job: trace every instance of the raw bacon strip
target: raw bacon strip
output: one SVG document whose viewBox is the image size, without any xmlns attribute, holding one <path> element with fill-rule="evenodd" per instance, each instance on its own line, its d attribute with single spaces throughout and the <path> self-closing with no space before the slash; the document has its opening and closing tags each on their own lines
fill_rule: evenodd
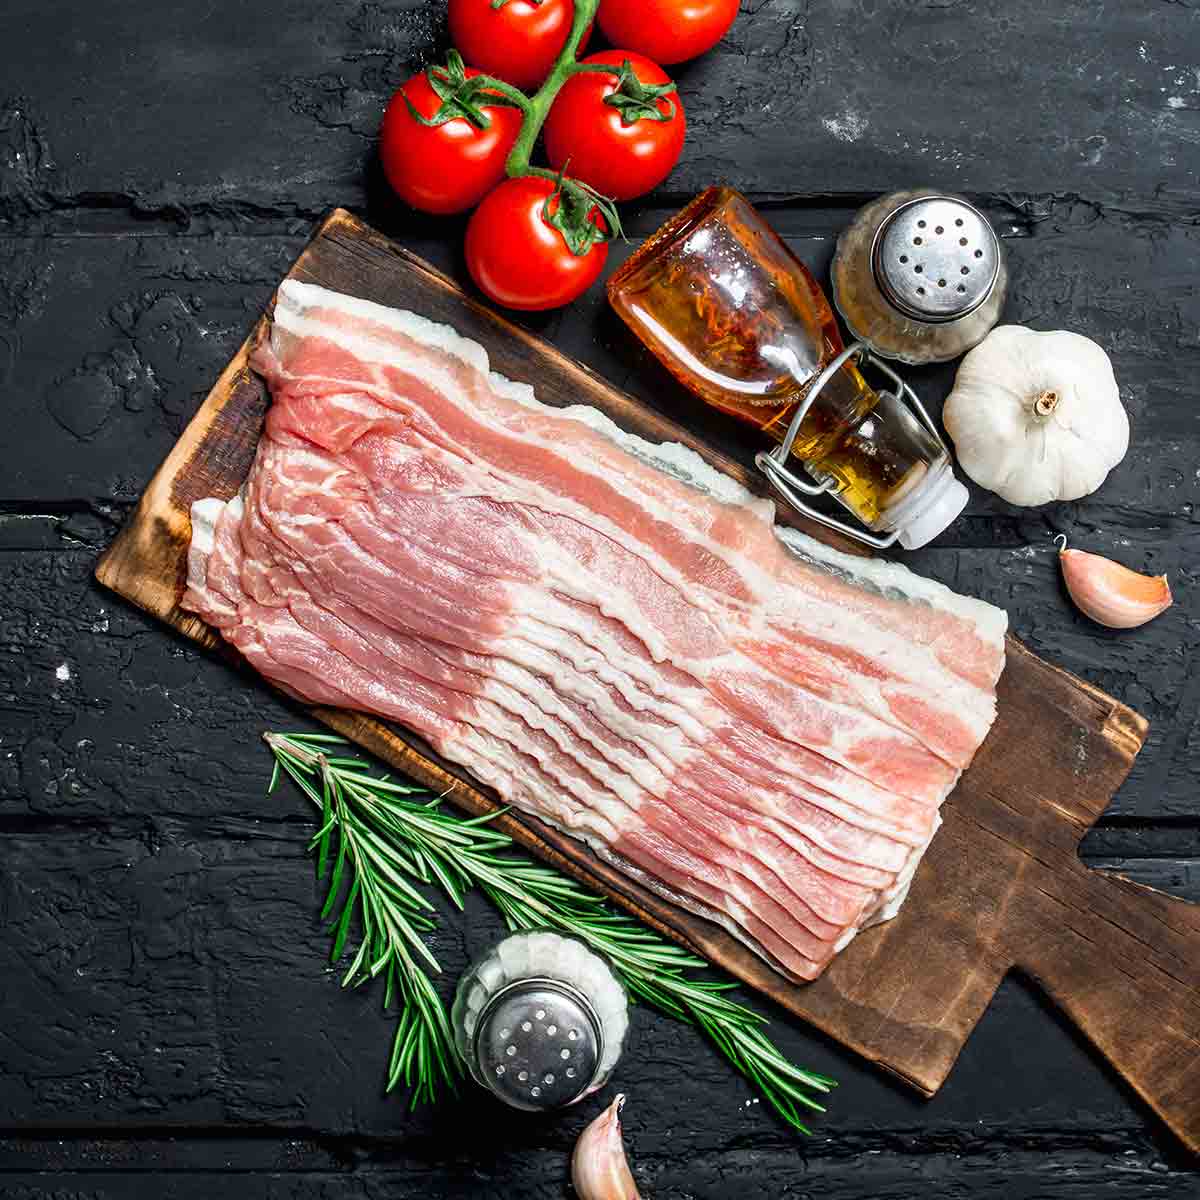
<svg viewBox="0 0 1200 1200">
<path fill-rule="evenodd" d="M 416 626 L 426 635 L 474 649 L 488 648 L 512 612 L 539 607 L 537 599 L 522 592 L 508 597 L 489 580 L 478 578 L 470 571 L 440 562 L 423 549 L 423 539 L 414 535 L 400 546 L 363 510 L 346 511 L 338 521 L 333 518 L 339 510 L 316 473 L 309 487 L 288 490 L 291 506 L 306 523 L 323 510 L 329 518 L 312 536 L 322 539 L 321 562 L 331 571 L 335 562 L 342 561 L 341 575 L 351 577 L 350 593 L 369 584 L 374 588 L 374 612 L 386 621 L 395 619 L 389 611 L 398 587 L 405 591 L 402 613 L 409 628 L 422 616 L 430 618 Z M 862 808 L 899 824 L 915 845 L 924 844 L 931 830 L 931 815 L 912 802 L 885 792 L 798 748 L 790 756 L 805 755 L 811 773 L 836 781 L 845 797 Z M 711 714 L 706 717 L 713 732 L 739 741 L 739 756 L 744 757 L 746 741 L 735 728 L 728 728 L 725 715 L 715 727 Z M 265 514 L 279 536 L 287 540 L 289 514 L 276 510 Z M 495 522 L 485 518 L 458 536 L 474 536 L 478 548 L 480 535 L 488 538 Z M 825 794 L 809 789 L 802 794 L 805 801 L 845 809 Z M 491 613 L 474 641 L 463 625 L 485 611 Z M 764 748 L 788 760 L 788 746 L 778 743 Z M 610 644 L 600 646 L 611 662 L 621 652 Z M 776 775 L 768 786 L 788 790 L 788 783 Z M 324 586 L 338 588 L 338 575 L 325 575 Z M 517 649 L 505 649 L 517 661 L 527 661 Z M 420 586 L 404 587 L 405 579 L 420 579 Z M 299 537 L 308 538 L 308 525 L 299 527 Z M 307 452 L 305 460 L 311 467 L 316 457 Z M 892 827 L 885 824 L 868 826 L 887 831 Z M 372 559 L 373 551 L 382 556 L 381 560 Z"/>
<path fill-rule="evenodd" d="M 682 595 L 688 580 L 659 579 L 654 572 L 642 569 L 638 557 L 614 558 L 612 551 L 622 539 L 614 522 L 607 522 L 603 534 L 582 524 L 576 550 L 585 545 L 592 553 L 590 559 L 573 562 L 578 569 L 602 571 L 613 614 L 630 626 L 633 633 L 645 641 L 653 657 L 660 660 L 689 653 L 691 658 L 679 662 L 706 684 L 715 670 L 728 677 L 739 668 L 737 650 L 713 629 L 708 614 L 695 607 Z M 813 707 L 809 693 L 789 685 L 783 705 L 779 705 L 779 693 L 764 704 L 748 706 L 745 691 L 738 694 L 743 716 L 766 721 L 769 731 L 821 753 L 872 779 L 879 770 L 881 757 L 891 758 L 890 781 L 911 796 L 936 804 L 943 798 L 952 782 L 953 770 L 914 741 L 881 730 L 870 736 L 855 737 L 850 729 L 842 742 L 832 737 L 826 714 L 829 706 Z M 865 712 L 841 707 L 836 715 L 844 726 L 869 726 L 873 720 Z M 540 509 L 548 504 L 545 495 L 538 495 L 534 509 L 545 523 L 552 518 Z M 460 411 L 443 404 L 443 424 Z M 564 536 L 574 525 L 560 524 L 556 536 Z M 750 678 L 762 677 L 762 670 L 751 670 Z M 327 355 L 345 354 L 333 347 Z M 560 584 L 569 589 L 572 581 L 564 579 Z M 342 367 L 345 375 L 353 368 Z"/>
<path fill-rule="evenodd" d="M 843 823 L 800 800 L 789 805 L 765 786 L 761 791 L 696 748 L 685 748 L 673 757 L 655 754 L 656 746 L 643 742 L 637 726 L 609 718 L 610 725 L 619 729 L 615 735 L 593 715 L 599 706 L 570 705 L 570 693 L 578 691 L 590 702 L 603 693 L 577 678 L 578 688 L 572 686 L 572 678 L 560 671 L 555 679 L 566 701 L 555 699 L 563 711 L 572 712 L 579 725 L 575 731 L 597 743 L 597 738 L 606 738 L 606 748 L 617 740 L 634 752 L 644 747 L 651 752 L 651 779 L 691 761 L 677 787 L 687 784 L 712 797 L 725 794 L 727 813 L 740 809 L 741 815 L 773 833 L 817 867 L 842 873 L 848 878 L 882 885 L 907 857 L 907 847 L 859 832 L 858 839 L 845 836 Z M 526 695 L 554 696 L 552 685 L 506 659 L 490 659 L 492 677 L 518 685 Z M 407 594 L 393 613 L 368 602 L 369 617 L 391 628 L 429 636 L 429 627 L 412 628 L 409 603 L 420 603 L 421 596 Z M 452 630 L 453 647 L 438 640 L 432 642 L 438 654 L 463 661 L 459 647 L 486 644 L 486 639 L 455 638 Z M 862 857 L 861 841 L 868 843 L 867 858 L 879 866 L 862 867 L 839 856 L 839 851 Z M 331 579 L 317 581 L 317 590 L 324 596 L 339 594 L 338 581 Z M 619 768 L 634 775 L 636 764 L 614 752 Z M 355 577 L 361 581 L 371 567 L 361 561 L 356 564 Z M 644 731 L 644 715 L 639 722 Z"/>
<path fill-rule="evenodd" d="M 444 756 L 475 764 L 477 774 L 524 808 L 606 850 L 607 856 L 619 862 L 621 853 L 632 853 L 656 866 L 660 876 L 686 890 L 671 897 L 719 921 L 749 944 L 764 948 L 783 970 L 799 979 L 813 978 L 834 950 L 823 946 L 817 959 L 807 958 L 729 892 L 730 882 L 722 872 L 723 886 L 706 880 L 711 867 L 646 828 L 625 821 L 619 833 L 598 810 L 571 803 L 557 780 L 547 779 L 532 756 L 496 739 L 444 719 L 444 715 L 393 697 L 302 626 L 285 607 L 256 610 L 252 600 L 242 597 L 248 619 L 231 639 L 255 666 L 289 691 L 319 703 L 354 706 L 366 695 L 376 711 L 395 717 L 427 737 Z M 187 603 L 203 613 L 212 591 L 194 575 Z M 225 560 L 234 561 L 241 555 L 234 522 L 224 522 Z M 334 678 L 348 682 L 349 692 L 333 684 Z M 466 740 L 466 749 L 455 751 L 458 738 Z M 471 743 L 482 744 L 482 753 L 472 753 Z"/>
<path fill-rule="evenodd" d="M 871 888 L 853 882 L 854 868 L 828 855 L 822 869 L 795 852 L 769 829 L 740 820 L 746 814 L 723 812 L 716 804 L 706 808 L 702 797 L 675 799 L 670 783 L 651 766 L 640 778 L 635 746 L 614 748 L 609 737 L 596 737 L 597 728 L 607 734 L 584 710 L 573 711 L 549 690 L 526 683 L 524 692 L 507 685 L 490 659 L 401 636 L 380 621 L 330 596 L 316 571 L 307 586 L 325 597 L 318 606 L 297 575 L 284 564 L 263 527 L 243 527 L 243 540 L 251 539 L 256 563 L 273 562 L 274 568 L 268 572 L 274 591 L 301 625 L 334 645 L 365 671 L 378 675 L 372 664 L 381 657 L 408 675 L 469 695 L 479 705 L 496 705 L 551 739 L 563 756 L 573 758 L 597 783 L 617 767 L 612 790 L 653 825 L 666 826 L 689 838 L 693 851 L 708 843 L 717 850 L 720 862 L 746 876 L 752 886 L 764 867 L 799 906 L 811 909 L 814 919 L 801 922 L 829 940 L 870 905 Z M 610 758 L 605 762 L 571 749 L 583 742 Z M 889 885 L 895 877 L 885 874 L 870 881 L 878 887 Z M 497 729 L 501 722 L 491 707 L 488 728 Z M 745 869 L 750 858 L 757 858 L 760 869 Z M 538 707 L 528 704 L 528 697 L 542 700 Z"/>
<path fill-rule="evenodd" d="M 625 583 L 633 576 L 642 582 L 641 595 L 624 599 L 623 615 L 632 612 L 639 625 L 629 631 L 653 656 L 673 655 L 703 680 L 716 677 L 715 688 L 730 689 L 749 678 L 751 689 L 740 688 L 734 701 L 745 715 L 751 709 L 768 732 L 790 739 L 870 776 L 878 773 L 878 761 L 883 757 L 893 783 L 900 768 L 910 763 L 911 771 L 933 781 L 923 795 L 924 803 L 936 803 L 953 780 L 953 770 L 929 755 L 905 733 L 902 737 L 865 715 L 840 707 L 815 706 L 811 698 L 788 689 L 784 701 L 785 719 L 768 708 L 780 695 L 778 679 L 763 678 L 761 689 L 755 686 L 762 673 L 716 640 L 708 663 L 694 658 L 702 641 L 714 642 L 708 624 L 692 622 L 679 634 L 672 629 L 671 616 L 691 617 L 689 608 L 656 587 L 648 572 L 638 572 L 638 563 L 611 564 L 600 581 L 580 575 L 590 565 L 581 561 L 582 549 L 571 577 L 553 576 L 547 586 L 605 595 L 607 609 L 614 614 Z M 484 512 L 474 516 L 475 528 L 465 541 L 468 546 L 484 537 L 489 549 L 484 563 L 491 571 L 522 538 L 530 543 L 519 565 L 509 569 L 510 575 L 520 578 L 535 570 L 549 570 L 564 557 L 557 544 L 547 546 L 546 538 L 529 532 L 528 526 L 545 527 L 546 514 L 522 514 L 509 505 L 487 500 Z M 420 511 L 422 528 L 427 521 L 437 528 L 439 504 L 429 497 L 394 498 L 388 491 L 377 495 L 392 528 L 409 528 L 414 506 Z M 572 534 L 561 521 L 553 530 L 563 544 L 571 544 Z M 666 628 L 674 644 L 663 649 L 658 629 Z M 455 509 L 471 510 L 473 497 L 459 497 Z M 313 487 L 313 503 L 321 503 L 326 487 Z M 397 553 L 413 553 L 411 546 L 397 546 Z M 905 794 L 923 791 L 915 781 Z M 385 530 L 379 540 L 385 546 L 391 540 Z M 392 563 L 398 569 L 414 569 L 412 565 Z M 766 698 L 768 707 L 751 705 Z M 638 613 L 652 621 L 649 629 Z"/>
<path fill-rule="evenodd" d="M 545 410 L 527 389 L 490 374 L 482 348 L 422 319 L 291 282 L 281 288 L 270 345 L 258 355 L 276 400 L 243 499 L 196 505 L 185 605 L 208 619 L 266 675 L 301 698 L 368 709 L 407 724 L 514 804 L 587 841 L 600 855 L 686 907 L 716 920 L 796 979 L 813 978 L 858 929 L 895 912 L 937 822 L 936 808 L 988 730 L 1003 653 L 1003 614 L 885 564 L 861 563 L 773 526 L 766 507 L 680 449 L 652 446 L 622 433 L 591 409 Z"/>
<path fill-rule="evenodd" d="M 435 726 L 421 728 L 418 716 L 406 707 L 408 694 L 436 682 L 446 715 L 486 729 L 515 753 L 534 758 L 541 773 L 558 784 L 567 794 L 584 799 L 583 811 L 598 813 L 660 856 L 664 854 L 665 824 L 672 825 L 675 859 L 685 854 L 690 867 L 689 890 L 704 880 L 705 895 L 731 894 L 741 914 L 752 914 L 756 924 L 783 932 L 788 945 L 815 962 L 830 957 L 836 936 L 866 910 L 873 896 L 869 888 L 839 900 L 835 878 L 824 886 L 810 879 L 807 891 L 817 905 L 836 909 L 836 924 L 820 919 L 769 864 L 709 838 L 692 824 L 687 809 L 671 811 L 644 796 L 627 781 L 615 790 L 603 784 L 603 767 L 588 755 L 569 754 L 560 730 L 544 718 L 527 721 L 530 712 L 503 694 L 489 698 L 462 672 L 439 668 L 428 648 L 407 640 L 405 644 L 363 615 L 320 607 L 296 580 L 286 583 L 287 567 L 277 561 L 271 574 L 276 584 L 286 590 L 287 616 L 300 630 L 289 629 L 286 640 L 288 662 L 304 656 L 307 646 L 301 632 L 308 632 L 318 644 L 337 649 L 330 661 L 335 679 L 373 680 L 379 707 L 396 706 L 407 713 L 405 722 L 440 741 L 440 748 L 454 754 L 453 744 Z M 783 905 L 763 883 L 764 867 L 776 894 L 792 894 L 791 907 Z"/>
<path fill-rule="evenodd" d="M 348 376 L 355 386 L 384 390 L 379 383 L 379 376 L 392 376 L 396 374 L 394 369 L 381 367 L 373 368 L 359 364 L 356 360 L 349 365 L 345 363 L 346 353 L 336 347 L 322 345 L 322 338 L 312 339 L 324 353 L 324 359 L 341 363 L 342 378 L 329 385 L 336 389 L 344 388 Z M 961 736 L 956 745 L 953 739 L 962 723 L 962 718 L 958 714 L 964 710 L 964 698 L 951 694 L 946 703 L 955 705 L 942 710 L 940 723 L 936 721 L 931 726 L 935 732 L 935 737 L 929 740 L 943 749 L 944 753 L 961 763 L 964 752 Z M 896 691 L 881 693 L 867 680 L 866 697 L 876 702 L 868 707 L 890 718 L 903 727 L 922 717 L 927 709 L 910 703 L 888 704 L 893 694 L 903 701 L 907 699 L 906 690 L 902 687 Z M 945 794 L 944 780 L 949 776 L 944 772 L 939 776 L 935 768 L 933 773 L 926 782 L 926 793 L 936 804 Z M 976 727 L 980 735 L 984 732 L 991 719 L 991 711 L 989 706 L 986 714 L 976 720 Z M 312 380 L 305 379 L 304 390 L 300 398 L 301 403 L 312 403 L 314 399 L 311 394 Z M 657 658 L 669 653 L 669 649 L 664 649 L 662 643 L 651 640 L 651 647 Z M 292 401 L 285 387 L 280 400 L 285 411 Z M 946 674 L 942 670 L 939 674 L 943 684 L 942 692 L 954 692 L 953 686 L 946 686 Z M 833 698 L 826 680 L 817 680 L 827 697 Z M 278 380 L 283 380 L 282 368 L 275 368 L 277 375 L 277 397 L 280 393 Z M 922 787 L 918 776 L 911 780 L 911 787 Z M 400 424 L 412 436 L 412 432 L 408 428 L 408 415 Z M 679 632 L 680 639 L 685 639 L 692 631 L 685 629 Z M 863 750 L 868 749 L 872 744 L 882 745 L 882 743 L 863 742 Z M 796 673 L 793 663 L 791 682 L 796 683 Z M 810 610 L 813 604 L 806 598 L 805 607 Z M 640 612 L 635 603 L 628 611 Z M 474 395 L 473 400 L 478 407 L 479 397 Z M 943 732 L 942 741 L 936 736 L 939 731 Z M 951 737 L 946 741 L 944 734 L 947 730 Z M 375 424 L 380 424 L 380 419 L 376 413 Z M 612 532 L 615 526 L 609 525 L 608 533 Z M 697 645 L 692 638 L 687 644 Z M 494 484 L 486 490 L 495 491 Z M 653 613 L 654 609 L 648 609 L 646 613 Z M 776 553 L 782 553 L 777 546 Z M 410 381 L 411 386 L 419 386 Z M 837 613 L 837 619 L 843 619 Z M 659 596 L 664 595 L 660 589 Z M 592 433 L 585 429 L 584 433 Z M 968 706 L 964 711 L 970 711 Z M 270 366 L 269 362 L 263 366 Z"/>
<path fill-rule="evenodd" d="M 758 578 L 755 599 L 765 604 L 762 581 L 786 572 L 789 588 L 799 587 L 813 603 L 841 605 L 873 618 L 873 624 L 898 629 L 905 642 L 940 646 L 943 664 L 950 670 L 978 676 L 986 693 L 1002 666 L 1003 613 L 900 570 L 850 559 L 801 538 L 804 556 L 830 566 L 877 592 L 898 590 L 909 600 L 924 600 L 942 610 L 930 620 L 908 603 L 885 602 L 858 587 L 846 587 L 823 572 L 806 575 L 797 571 L 774 543 L 770 506 L 752 505 L 732 481 L 724 480 L 724 491 L 740 500 L 743 511 L 734 524 L 713 519 L 713 505 L 698 503 L 694 492 L 663 480 L 661 470 L 630 470 L 625 452 L 633 441 L 592 410 L 547 410 L 532 402 L 532 392 L 486 375 L 486 357 L 479 347 L 409 314 L 397 313 L 299 284 L 287 284 L 281 301 L 273 343 L 284 361 L 297 347 L 302 355 L 316 351 L 319 370 L 306 373 L 311 381 L 321 378 L 330 361 L 321 340 L 350 341 L 355 351 L 389 370 L 419 368 L 418 389 L 450 385 L 449 397 L 469 396 L 477 410 L 491 400 L 485 415 L 517 434 L 516 458 L 544 463 L 531 452 L 535 446 L 559 457 L 566 471 L 592 472 L 590 503 L 607 494 L 595 485 L 612 465 L 625 485 L 646 484 L 639 494 L 648 511 L 661 521 L 666 503 L 675 516 L 691 520 L 692 530 L 718 531 L 695 559 L 711 571 L 715 555 L 734 564 L 741 585 Z M 298 342 L 289 331 L 306 331 Z M 796 549 L 796 539 L 786 536 L 790 549 Z M 758 522 L 744 520 L 748 512 Z"/>
<path fill-rule="evenodd" d="M 398 633 L 374 617 L 330 596 L 316 571 L 307 587 L 324 598 L 318 606 L 295 574 L 286 580 L 284 567 L 272 574 L 295 619 L 369 671 L 380 656 L 406 673 L 472 697 L 476 701 L 500 707 L 548 738 L 596 780 L 613 779 L 609 786 L 627 804 L 645 814 L 647 820 L 692 836 L 693 849 L 707 842 L 719 851 L 721 843 L 735 858 L 731 864 L 726 853 L 722 859 L 753 881 L 761 871 L 743 869 L 748 855 L 778 879 L 776 886 L 795 893 L 795 903 L 811 908 L 825 922 L 837 923 L 821 930 L 828 939 L 866 908 L 872 890 L 853 880 L 853 867 L 827 855 L 818 867 L 757 821 L 745 824 L 745 813 L 729 813 L 699 797 L 673 796 L 674 786 L 651 764 L 644 762 L 634 743 L 615 745 L 610 733 L 581 708 L 574 708 L 529 678 L 518 678 L 523 690 L 510 686 L 490 658 L 420 641 Z M 255 559 L 278 558 L 264 535 L 254 544 Z M 889 886 L 895 876 L 885 874 L 870 881 L 877 887 Z M 326 611 L 342 623 L 340 628 L 329 624 Z M 604 757 L 577 750 L 577 746 L 587 746 Z M 498 726 L 494 712 L 488 728 Z"/>
<path fill-rule="evenodd" d="M 990 697 L 981 703 L 970 686 L 952 677 L 942 679 L 941 700 L 936 706 L 923 697 L 920 688 L 888 665 L 889 655 L 881 652 L 874 656 L 857 647 L 847 647 L 813 629 L 812 605 L 805 606 L 809 625 L 803 638 L 769 629 L 774 638 L 765 641 L 752 627 L 735 645 L 770 669 L 779 670 L 823 697 L 847 703 L 860 703 L 871 713 L 908 731 L 925 732 L 936 752 L 948 761 L 962 764 L 985 732 L 993 716 Z M 422 454 L 410 444 L 417 439 L 402 416 L 369 398 L 345 394 L 322 397 L 307 389 L 298 396 L 284 395 L 272 412 L 273 428 L 283 437 L 289 424 L 311 426 L 313 406 L 325 403 L 337 408 L 338 418 L 324 444 L 331 449 L 352 449 L 350 455 L 373 480 L 381 495 L 426 489 L 432 477 L 443 495 L 453 492 L 466 500 L 496 493 L 495 481 L 469 480 L 467 464 L 450 461 L 438 447 L 426 445 Z M 896 661 L 895 648 L 891 646 L 890 661 Z M 392 437 L 380 437 L 381 431 L 391 431 Z"/>
</svg>

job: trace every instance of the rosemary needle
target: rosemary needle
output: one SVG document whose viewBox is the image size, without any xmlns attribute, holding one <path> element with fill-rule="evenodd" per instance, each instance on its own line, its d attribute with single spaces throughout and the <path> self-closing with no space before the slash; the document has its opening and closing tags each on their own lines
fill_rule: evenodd
<svg viewBox="0 0 1200 1200">
<path fill-rule="evenodd" d="M 834 1080 L 793 1065 L 763 1032 L 766 1018 L 725 995 L 734 983 L 689 975 L 709 964 L 663 938 L 554 869 L 512 852 L 510 838 L 490 825 L 491 817 L 462 818 L 442 808 L 440 797 L 373 773 L 369 762 L 345 752 L 350 744 L 336 735 L 267 733 L 263 736 L 275 756 L 270 791 L 287 775 L 321 812 L 321 824 L 309 847 L 316 853 L 318 877 L 330 880 L 321 915 L 333 922 L 332 962 L 344 956 L 356 915 L 358 942 L 342 985 L 355 986 L 383 976 L 385 1006 L 395 1004 L 401 1012 L 389 1063 L 388 1091 L 404 1083 L 414 1104 L 435 1099 L 442 1087 L 453 1091 L 463 1073 L 445 1008 L 429 976 L 441 970 L 421 936 L 434 928 L 433 905 L 415 885 L 436 886 L 460 909 L 467 891 L 479 887 L 499 910 L 510 931 L 552 927 L 580 938 L 609 959 L 631 993 L 665 1013 L 699 1027 L 737 1070 L 752 1082 L 787 1124 L 806 1133 L 802 1109 L 825 1111 L 813 1096 L 835 1086 Z"/>
</svg>

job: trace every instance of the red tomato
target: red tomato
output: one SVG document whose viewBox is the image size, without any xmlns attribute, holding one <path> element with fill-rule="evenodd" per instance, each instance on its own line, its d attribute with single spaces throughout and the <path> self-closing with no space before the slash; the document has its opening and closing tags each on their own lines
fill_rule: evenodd
<svg viewBox="0 0 1200 1200">
<path fill-rule="evenodd" d="M 674 113 L 665 122 L 646 116 L 627 123 L 624 114 L 605 100 L 617 90 L 620 66 L 628 59 L 639 82 L 649 85 L 663 85 L 672 82 L 659 66 L 640 54 L 615 49 L 591 55 L 583 62 L 612 64 L 614 73 L 583 73 L 570 78 L 555 99 L 544 128 L 546 153 L 553 168 L 563 171 L 569 159 L 570 174 L 615 200 L 629 200 L 649 192 L 666 178 L 678 160 L 684 143 L 685 119 L 681 103 L 674 92 L 653 102 L 660 113 Z"/>
<path fill-rule="evenodd" d="M 707 51 L 721 39 L 733 23 L 739 8 L 739 0 L 601 0 L 597 19 L 605 35 L 614 45 L 630 47 L 659 63 L 669 64 L 689 59 Z"/>
<path fill-rule="evenodd" d="M 499 7 L 493 7 L 493 0 L 449 0 L 449 23 L 452 42 L 465 59 L 488 74 L 526 90 L 536 90 L 544 80 L 567 41 L 574 18 L 574 0 L 507 0 Z M 580 49 L 586 44 L 591 31 L 590 25 L 582 40 Z"/>
<path fill-rule="evenodd" d="M 423 72 L 406 82 L 394 95 L 385 113 L 381 131 L 380 153 L 385 174 L 396 193 L 409 205 L 427 212 L 443 214 L 465 211 L 477 204 L 504 175 L 505 162 L 521 128 L 521 113 L 513 107 L 487 107 L 482 110 L 491 119 L 487 129 L 479 129 L 464 117 L 453 118 L 442 125 L 426 126 L 414 119 L 405 102 L 405 95 L 422 117 L 432 117 L 442 103 Z M 467 77 L 480 74 L 477 70 L 466 68 Z"/>
<path fill-rule="evenodd" d="M 513 309 L 538 310 L 558 307 L 573 300 L 595 282 L 607 259 L 607 242 L 594 242 L 584 255 L 573 254 L 560 231 L 547 223 L 542 211 L 555 190 L 553 181 L 537 177 L 521 177 L 505 181 L 485 198 L 469 221 L 465 239 L 466 260 L 470 274 L 481 290 L 497 303 Z M 595 225 L 603 223 L 598 213 L 593 211 L 590 218 Z M 556 211 L 558 198 L 550 200 L 551 211 Z"/>
</svg>

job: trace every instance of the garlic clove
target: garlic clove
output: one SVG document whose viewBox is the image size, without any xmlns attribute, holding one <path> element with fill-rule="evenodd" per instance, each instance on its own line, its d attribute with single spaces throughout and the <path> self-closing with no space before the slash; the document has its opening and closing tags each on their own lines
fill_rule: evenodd
<svg viewBox="0 0 1200 1200">
<path fill-rule="evenodd" d="M 1150 576 L 1136 572 L 1114 561 L 1095 554 L 1066 548 L 1064 537 L 1060 555 L 1060 564 L 1068 591 L 1077 607 L 1091 619 L 1109 628 L 1126 629 L 1141 626 L 1169 608 L 1173 601 L 1166 576 Z"/>
<path fill-rule="evenodd" d="M 640 1196 L 628 1165 L 622 1139 L 619 1115 L 626 1097 L 619 1093 L 610 1106 L 588 1125 L 579 1137 L 572 1158 L 572 1184 L 581 1200 L 640 1200 Z"/>
</svg>

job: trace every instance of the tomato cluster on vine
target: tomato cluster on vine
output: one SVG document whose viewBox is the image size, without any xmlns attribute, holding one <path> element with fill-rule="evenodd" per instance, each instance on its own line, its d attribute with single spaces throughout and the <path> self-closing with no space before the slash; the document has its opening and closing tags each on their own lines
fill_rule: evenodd
<svg viewBox="0 0 1200 1200">
<path fill-rule="evenodd" d="M 725 34 L 737 13 L 738 0 L 449 0 L 449 25 L 455 46 L 446 63 L 414 75 L 394 94 L 383 119 L 380 151 L 385 174 L 396 193 L 412 207 L 440 215 L 472 210 L 465 243 L 468 269 L 479 288 L 496 302 L 517 309 L 545 309 L 570 302 L 594 282 L 605 264 L 608 240 L 621 231 L 613 201 L 634 199 L 656 188 L 674 168 L 682 150 L 687 122 L 674 84 L 658 63 L 683 61 L 710 48 Z M 591 36 L 595 23 L 617 48 L 579 58 Z M 530 159 L 539 133 L 543 133 L 547 166 L 535 166 Z"/>
</svg>

